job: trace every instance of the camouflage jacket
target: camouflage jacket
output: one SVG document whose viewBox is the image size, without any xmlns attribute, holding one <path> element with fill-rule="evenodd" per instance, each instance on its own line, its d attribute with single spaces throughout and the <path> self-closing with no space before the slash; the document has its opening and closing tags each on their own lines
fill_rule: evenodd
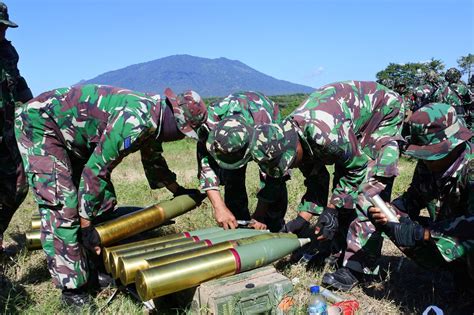
<svg viewBox="0 0 474 315">
<path fill-rule="evenodd" d="M 144 169 L 151 188 L 159 188 L 175 181 L 176 177 L 174 173 L 170 171 L 165 160 L 162 155 L 162 144 L 156 140 L 159 135 L 163 109 L 167 102 L 158 95 L 149 95 L 124 89 L 91 84 L 58 89 L 41 94 L 18 110 L 17 115 L 21 115 L 22 110 L 31 107 L 39 108 L 42 113 L 49 116 L 57 126 L 55 132 L 61 136 L 66 150 L 76 158 L 85 162 L 78 190 L 78 200 L 80 216 L 86 218 L 94 217 L 115 207 L 116 201 L 115 193 L 111 180 L 111 172 L 125 156 L 140 149 Z M 35 118 L 22 115 L 23 120 Z M 35 124 L 31 120 L 28 124 Z"/>
<path fill-rule="evenodd" d="M 208 108 L 208 118 L 206 124 L 209 130 L 213 130 L 220 121 L 228 117 L 239 115 L 244 118 L 247 124 L 252 126 L 258 124 L 278 122 L 281 120 L 278 106 L 264 95 L 261 92 L 239 92 L 229 95 L 221 101 L 211 105 Z M 205 143 L 206 139 L 201 139 L 198 143 L 197 147 L 200 188 L 204 191 L 209 190 L 218 190 L 220 182 L 217 173 L 218 165 L 207 151 Z"/>
<path fill-rule="evenodd" d="M 417 219 L 422 209 L 427 208 L 431 221 L 431 237 L 444 259 L 449 262 L 463 256 L 474 249 L 474 154 L 474 145 L 467 142 L 466 149 L 456 162 L 441 176 L 436 176 L 430 172 L 422 161 L 418 162 L 410 187 L 403 195 L 393 201 L 393 205 L 399 210 L 407 214 L 412 218 Z"/>
<path fill-rule="evenodd" d="M 12 46 L 10 41 L 4 40 L 0 42 L 0 65 L 1 77 L 0 86 L 1 84 L 0 93 L 0 143 L 4 135 L 4 128 L 13 128 L 14 113 L 15 107 L 15 102 L 26 102 L 32 98 L 31 92 L 28 87 L 25 80 L 20 75 L 17 65 L 19 58 L 18 54 L 13 46 Z"/>
<path fill-rule="evenodd" d="M 335 164 L 339 179 L 333 185 L 332 196 L 330 202 L 337 207 L 341 208 L 354 209 L 358 198 L 362 182 L 370 183 L 366 189 L 371 189 L 373 195 L 380 192 L 383 188 L 376 177 L 390 177 L 398 175 L 398 145 L 397 141 L 402 140 L 401 129 L 404 116 L 404 104 L 402 99 L 398 94 L 375 82 L 347 81 L 327 85 L 312 93 L 290 116 L 292 121 L 296 123 L 300 130 L 300 137 L 303 141 L 304 154 L 302 171 L 308 182 L 318 182 L 318 169 L 330 164 Z M 302 201 L 298 210 L 320 213 L 327 204 L 311 201 Z M 371 168 L 368 172 L 369 159 L 373 161 Z M 365 203 L 363 207 L 368 208 L 369 204 Z"/>
<path fill-rule="evenodd" d="M 456 108 L 457 115 L 466 121 L 468 113 L 468 107 L 472 106 L 474 99 L 472 94 L 469 89 L 464 83 L 460 82 L 461 83 L 448 83 L 439 88 L 433 95 L 434 101 L 443 103 L 448 104 Z"/>
</svg>

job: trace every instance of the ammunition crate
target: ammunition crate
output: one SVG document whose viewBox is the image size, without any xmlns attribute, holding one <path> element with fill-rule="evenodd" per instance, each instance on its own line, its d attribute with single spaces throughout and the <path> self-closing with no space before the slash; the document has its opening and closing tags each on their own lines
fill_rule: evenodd
<svg viewBox="0 0 474 315">
<path fill-rule="evenodd" d="M 199 286 L 195 292 L 192 303 L 192 314 L 198 314 L 233 315 L 243 314 L 284 314 L 291 312 L 292 298 L 292 285 L 289 279 L 276 271 L 273 266 L 267 266 L 243 273 L 228 277 L 214 280 L 203 283 Z"/>
</svg>

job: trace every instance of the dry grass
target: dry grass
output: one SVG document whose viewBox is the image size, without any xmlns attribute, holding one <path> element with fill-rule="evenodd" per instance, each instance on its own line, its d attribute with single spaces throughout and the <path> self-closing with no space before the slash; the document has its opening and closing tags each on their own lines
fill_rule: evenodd
<svg viewBox="0 0 474 315">
<path fill-rule="evenodd" d="M 443 273 L 435 274 L 419 268 L 403 256 L 389 241 L 385 241 L 381 263 L 382 272 L 379 278 L 353 290 L 349 293 L 337 293 L 345 298 L 359 300 L 362 313 L 378 314 L 383 313 L 421 313 L 426 306 L 434 304 L 444 307 L 451 303 L 446 290 L 450 290 L 449 277 Z M 58 304 L 59 290 L 55 289 L 51 283 L 44 256 L 41 251 L 29 252 L 24 249 L 24 233 L 28 230 L 31 214 L 37 209 L 30 195 L 17 212 L 5 236 L 9 249 L 15 252 L 11 259 L 5 258 L 0 268 L 0 313 L 56 313 L 67 312 Z M 145 206 L 172 197 L 166 190 L 151 191 L 148 186 L 142 168 L 139 155 L 135 154 L 125 159 L 112 174 L 120 204 Z M 171 169 L 176 172 L 180 183 L 189 187 L 197 186 L 195 154 L 192 141 L 182 141 L 165 145 L 165 155 Z M 309 269 L 303 264 L 291 264 L 288 259 L 277 262 L 277 269 L 294 281 L 294 295 L 299 311 L 304 313 L 309 294 L 308 289 L 310 284 L 319 283 L 326 269 Z M 196 229 L 215 225 L 209 201 L 205 201 L 199 208 L 176 219 L 176 224 L 161 229 L 160 233 L 170 233 L 182 230 Z M 139 314 L 146 311 L 140 302 L 120 292 L 109 305 L 104 306 L 109 290 L 95 299 L 101 313 L 108 314 Z M 291 220 L 296 214 L 295 209 L 304 190 L 302 177 L 299 172 L 295 172 L 292 180 L 288 182 L 289 196 L 289 208 L 286 218 Z M 394 186 L 394 196 L 398 195 L 408 186 L 414 166 L 414 161 L 403 160 L 400 167 L 401 173 Z M 253 164 L 248 169 L 248 189 L 251 209 L 256 205 L 255 197 L 258 186 L 257 166 Z M 176 313 L 176 310 L 160 309 L 159 313 Z"/>
</svg>

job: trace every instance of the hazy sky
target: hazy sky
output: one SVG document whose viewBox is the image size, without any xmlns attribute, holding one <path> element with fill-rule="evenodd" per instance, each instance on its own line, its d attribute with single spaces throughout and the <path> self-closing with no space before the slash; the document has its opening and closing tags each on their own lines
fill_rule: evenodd
<svg viewBox="0 0 474 315">
<path fill-rule="evenodd" d="M 224 57 L 240 61 L 257 70 L 276 78 L 316 87 L 335 81 L 352 79 L 374 80 L 376 73 L 392 62 L 400 63 L 426 61 L 433 57 L 442 60 L 448 68 L 457 65 L 457 58 L 474 52 L 474 1 L 470 0 L 328 0 L 324 1 L 308 0 L 127 0 L 3 0 L 9 7 L 10 19 L 21 26 L 16 29 L 9 29 L 7 33 L 20 55 L 20 71 L 27 80 L 35 95 L 47 90 L 76 83 L 82 79 L 89 79 L 107 71 L 176 54 L 186 54 L 209 58 Z"/>
</svg>

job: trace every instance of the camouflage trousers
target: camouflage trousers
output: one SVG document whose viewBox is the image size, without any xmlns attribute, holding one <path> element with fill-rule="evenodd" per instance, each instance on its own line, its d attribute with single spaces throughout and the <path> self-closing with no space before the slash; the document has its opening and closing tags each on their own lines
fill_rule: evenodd
<svg viewBox="0 0 474 315">
<path fill-rule="evenodd" d="M 17 122 L 16 129 L 16 136 L 29 184 L 34 194 L 35 199 L 38 205 L 41 218 L 41 243 L 47 258 L 48 269 L 56 286 L 61 289 L 65 288 L 72 289 L 81 287 L 87 282 L 88 274 L 86 254 L 79 241 L 80 223 L 78 212 L 78 202 L 77 189 L 83 163 L 77 163 L 68 155 L 57 127 L 47 115 L 34 111 L 25 114 L 29 117 Z"/>
<path fill-rule="evenodd" d="M 238 220 L 250 220 L 251 218 L 248 206 L 248 196 L 246 188 L 246 172 L 247 164 L 241 168 L 234 170 L 219 169 L 217 173 L 221 184 L 224 185 L 225 194 L 224 197 L 225 204 Z M 261 188 L 257 195 L 258 199 L 268 204 L 268 210 L 262 216 L 255 219 L 266 224 L 268 229 L 273 232 L 277 232 L 284 226 L 284 217 L 286 213 L 288 198 L 286 184 L 283 180 L 275 183 L 265 179 L 261 176 Z M 273 197 L 267 197 L 271 195 Z"/>
<path fill-rule="evenodd" d="M 21 204 L 27 195 L 28 189 L 27 183 L 23 166 L 14 135 L 14 129 L 12 125 L 8 123 L 5 123 L 0 140 L 0 226 L 0 247 L 1 245 L 1 239 L 11 220 L 15 212 Z"/>
<path fill-rule="evenodd" d="M 383 243 L 381 232 L 377 231 L 375 227 L 363 212 L 359 208 L 354 213 L 344 216 L 341 225 L 340 231 L 345 237 L 345 241 L 342 247 L 342 265 L 355 271 L 367 274 L 378 274 L 378 266 L 377 261 L 380 257 Z M 385 202 L 390 202 L 394 179 L 394 177 L 384 178 L 384 188 L 378 193 Z"/>
</svg>

